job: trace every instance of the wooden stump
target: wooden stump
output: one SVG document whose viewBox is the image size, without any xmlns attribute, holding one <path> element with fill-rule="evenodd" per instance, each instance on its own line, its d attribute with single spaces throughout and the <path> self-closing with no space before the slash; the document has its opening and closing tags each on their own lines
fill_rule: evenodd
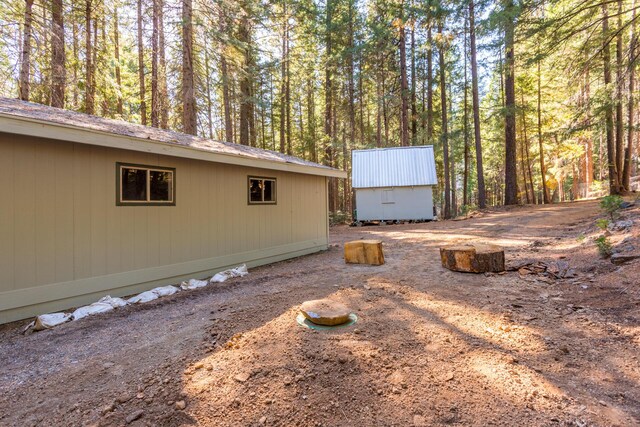
<svg viewBox="0 0 640 427">
<path fill-rule="evenodd" d="M 480 273 L 489 272 L 500 272 L 505 271 L 505 258 L 503 249 L 497 245 L 471 243 L 444 247 L 440 248 L 441 259 L 443 267 L 447 268 L 454 271 Z"/>
<path fill-rule="evenodd" d="M 307 301 L 300 306 L 300 310 L 305 317 L 306 318 L 313 323 L 320 325 L 331 326 L 339 325 L 345 323 L 349 320 L 350 310 L 344 305 L 340 303 L 326 299 Z"/>
<path fill-rule="evenodd" d="M 378 240 L 359 240 L 345 243 L 344 250 L 345 262 L 347 263 L 381 265 L 385 263 L 382 247 L 382 241 Z"/>
</svg>

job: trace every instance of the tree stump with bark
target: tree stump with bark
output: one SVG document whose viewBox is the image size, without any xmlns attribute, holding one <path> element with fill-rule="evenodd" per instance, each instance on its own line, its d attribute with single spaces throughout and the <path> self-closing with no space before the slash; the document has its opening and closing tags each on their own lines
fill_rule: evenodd
<svg viewBox="0 0 640 427">
<path fill-rule="evenodd" d="M 378 240 L 359 240 L 345 243 L 344 250 L 345 262 L 348 263 L 360 264 L 381 265 L 385 263 L 382 247 L 382 241 Z"/>
<path fill-rule="evenodd" d="M 442 247 L 440 250 L 441 259 L 443 267 L 453 271 L 478 273 L 491 272 L 500 272 L 505 271 L 505 261 L 504 250 L 497 245 L 473 243 Z"/>
</svg>

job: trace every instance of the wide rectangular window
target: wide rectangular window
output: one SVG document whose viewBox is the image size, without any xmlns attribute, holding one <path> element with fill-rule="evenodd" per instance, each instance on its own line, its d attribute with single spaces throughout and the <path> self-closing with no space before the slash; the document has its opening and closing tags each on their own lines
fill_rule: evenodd
<svg viewBox="0 0 640 427">
<path fill-rule="evenodd" d="M 117 205 L 155 205 L 159 206 L 164 205 L 172 206 L 175 205 L 175 169 L 162 167 L 135 165 L 129 164 L 117 163 Z"/>
<path fill-rule="evenodd" d="M 276 178 L 250 177 L 248 179 L 248 200 L 249 204 L 276 204 Z"/>
</svg>

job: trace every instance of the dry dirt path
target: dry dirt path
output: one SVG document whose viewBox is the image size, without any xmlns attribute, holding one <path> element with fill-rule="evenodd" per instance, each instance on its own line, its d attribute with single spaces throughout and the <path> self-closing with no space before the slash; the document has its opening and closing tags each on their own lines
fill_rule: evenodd
<svg viewBox="0 0 640 427">
<path fill-rule="evenodd" d="M 619 268 L 598 257 L 592 242 L 577 237 L 593 233 L 598 210 L 596 201 L 548 207 L 527 207 L 487 213 L 471 220 L 359 228 L 333 227 L 330 251 L 252 270 L 248 277 L 97 316 L 27 336 L 19 334 L 24 322 L 0 327 L 0 426 L 114 425 L 295 426 L 530 425 L 623 426 L 640 425 L 640 264 L 636 261 Z M 509 262 L 530 258 L 545 261 L 563 259 L 577 270 L 577 279 L 554 280 L 511 273 L 489 276 L 454 273 L 439 267 L 438 246 L 466 240 L 490 241 L 505 246 Z M 304 300 L 331 297 L 353 307 L 360 319 L 356 325 L 333 332 L 317 332 L 301 328 L 295 322 L 297 307 Z M 382 238 L 387 264 L 379 267 L 343 265 L 342 242 L 361 238 Z M 636 207 L 635 234 L 637 238 L 640 213 Z"/>
</svg>

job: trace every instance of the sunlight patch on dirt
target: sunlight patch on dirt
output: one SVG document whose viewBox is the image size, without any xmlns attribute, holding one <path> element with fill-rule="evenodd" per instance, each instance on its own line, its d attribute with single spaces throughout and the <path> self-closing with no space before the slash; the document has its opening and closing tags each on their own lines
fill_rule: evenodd
<svg viewBox="0 0 640 427">
<path fill-rule="evenodd" d="M 516 324 L 504 318 L 471 307 L 440 299 L 435 299 L 418 295 L 413 295 L 408 302 L 416 307 L 429 311 L 462 333 L 481 339 L 510 351 L 526 351 L 530 352 L 539 351 L 544 348 L 544 344 L 537 333 L 531 328 Z"/>
<path fill-rule="evenodd" d="M 504 356 L 496 352 L 479 352 L 470 355 L 471 360 L 469 364 L 483 379 L 485 385 L 494 389 L 504 396 L 508 396 L 514 403 L 526 402 L 535 406 L 546 406 L 550 400 L 558 401 L 566 396 L 564 392 L 533 370 L 510 360 L 505 361 Z"/>
</svg>

